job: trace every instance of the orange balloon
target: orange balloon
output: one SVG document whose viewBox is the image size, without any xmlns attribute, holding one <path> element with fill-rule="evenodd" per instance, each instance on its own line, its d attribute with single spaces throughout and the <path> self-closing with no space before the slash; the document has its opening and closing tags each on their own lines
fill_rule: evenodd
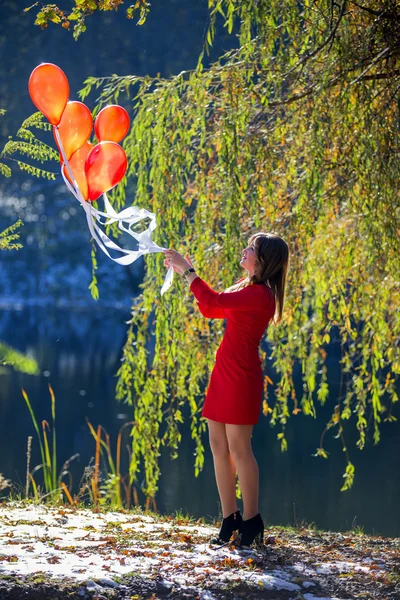
<svg viewBox="0 0 400 600">
<path fill-rule="evenodd" d="M 89 142 L 86 141 L 71 157 L 68 161 L 76 182 L 85 200 L 88 200 L 88 185 L 85 173 L 85 162 L 88 155 L 94 146 Z M 62 169 L 65 175 L 70 182 L 73 183 L 69 175 L 65 164 L 63 164 Z"/>
<path fill-rule="evenodd" d="M 32 100 L 35 105 L 44 115 L 52 125 L 58 125 L 68 100 L 70 91 L 68 79 L 62 70 L 56 65 L 49 63 L 43 63 L 35 68 L 32 72 L 29 79 L 28 86 L 29 93 Z"/>
<path fill-rule="evenodd" d="M 107 141 L 120 142 L 126 135 L 130 126 L 130 119 L 126 110 L 120 106 L 116 105 L 108 105 L 101 110 L 95 120 L 94 127 L 96 136 L 99 141 Z"/>
<path fill-rule="evenodd" d="M 108 191 L 118 184 L 126 172 L 127 166 L 127 158 L 125 152 L 121 146 L 114 142 L 108 141 L 102 141 L 92 149 L 87 157 L 85 165 L 85 172 L 88 184 L 88 199 L 91 201 L 95 200 L 103 193 Z"/>
<path fill-rule="evenodd" d="M 93 124 L 91 112 L 86 105 L 78 101 L 69 101 L 66 106 L 59 124 L 58 129 L 65 152 L 68 160 L 88 139 L 92 131 Z M 57 138 L 53 129 L 54 137 L 58 146 Z"/>
</svg>

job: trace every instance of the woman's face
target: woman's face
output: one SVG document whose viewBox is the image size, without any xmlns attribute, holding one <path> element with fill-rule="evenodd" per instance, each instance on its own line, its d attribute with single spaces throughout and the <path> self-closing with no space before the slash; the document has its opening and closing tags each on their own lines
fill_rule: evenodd
<svg viewBox="0 0 400 600">
<path fill-rule="evenodd" d="M 251 242 L 247 248 L 242 251 L 242 258 L 240 264 L 243 268 L 247 270 L 250 276 L 254 275 L 255 267 L 255 259 L 256 261 L 254 242 Z"/>
</svg>

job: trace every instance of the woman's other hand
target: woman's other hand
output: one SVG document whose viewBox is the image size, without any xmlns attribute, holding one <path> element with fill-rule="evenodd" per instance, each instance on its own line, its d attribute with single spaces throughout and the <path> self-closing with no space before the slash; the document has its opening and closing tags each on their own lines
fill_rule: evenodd
<svg viewBox="0 0 400 600">
<path fill-rule="evenodd" d="M 182 275 L 186 269 L 192 266 L 190 259 L 187 254 L 185 259 L 179 252 L 171 249 L 162 250 L 165 257 L 164 264 L 168 267 L 173 267 L 174 271 Z"/>
</svg>

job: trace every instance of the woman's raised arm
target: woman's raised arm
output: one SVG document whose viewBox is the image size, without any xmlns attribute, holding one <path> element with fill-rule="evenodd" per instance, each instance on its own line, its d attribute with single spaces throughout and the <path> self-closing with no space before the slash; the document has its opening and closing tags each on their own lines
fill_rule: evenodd
<svg viewBox="0 0 400 600">
<path fill-rule="evenodd" d="M 190 288 L 198 301 L 207 309 L 226 309 L 247 310 L 268 309 L 273 301 L 272 295 L 260 293 L 262 289 L 256 289 L 260 286 L 251 285 L 243 288 L 237 291 L 219 293 L 211 289 L 206 282 L 197 276 L 190 284 Z"/>
</svg>

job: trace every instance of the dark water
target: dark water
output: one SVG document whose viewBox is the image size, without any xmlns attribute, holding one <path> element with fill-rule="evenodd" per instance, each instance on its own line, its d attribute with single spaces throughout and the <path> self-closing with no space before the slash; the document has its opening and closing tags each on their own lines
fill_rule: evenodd
<svg viewBox="0 0 400 600">
<path fill-rule="evenodd" d="M 38 419 L 50 419 L 50 404 L 47 386 L 49 381 L 55 390 L 57 401 L 58 465 L 78 451 L 81 459 L 73 468 L 74 481 L 77 482 L 94 452 L 95 446 L 85 420 L 87 416 L 94 425 L 102 424 L 111 435 L 114 447 L 119 427 L 131 418 L 131 407 L 115 403 L 114 397 L 115 377 L 125 336 L 129 310 L 112 308 L 77 311 L 70 308 L 52 309 L 32 306 L 18 310 L 3 310 L 0 315 L 0 339 L 34 356 L 39 362 L 41 374 L 36 377 L 9 371 L 0 374 L 0 473 L 24 486 L 26 463 L 26 442 L 29 435 L 34 435 L 32 466 L 40 462 L 36 436 L 20 391 L 23 386 L 30 398 Z M 398 508 L 400 500 L 400 440 L 398 423 L 382 425 L 382 441 L 375 447 L 369 442 L 368 447 L 361 452 L 354 446 L 357 439 L 355 422 L 345 429 L 346 440 L 356 471 L 355 484 L 349 492 L 340 492 L 345 461 L 340 442 L 332 438 L 334 433 L 327 432 L 325 447 L 330 454 L 328 460 L 311 456 L 319 444 L 320 435 L 335 403 L 333 398 L 315 420 L 301 414 L 291 418 L 287 428 L 289 451 L 282 454 L 276 436 L 279 430 L 272 428 L 262 416 L 253 433 L 253 446 L 260 468 L 260 510 L 267 524 L 293 524 L 302 520 L 325 529 L 345 530 L 354 525 L 364 526 L 364 532 L 392 536 L 400 535 Z M 208 440 L 203 439 L 206 447 L 205 468 L 196 480 L 193 473 L 193 448 L 188 424 L 183 427 L 183 437 L 178 459 L 171 460 L 167 451 L 162 453 L 160 489 L 156 499 L 160 512 L 170 512 L 180 509 L 196 516 L 219 516 L 219 503 Z M 335 393 L 335 374 L 332 361 L 331 378 Z M 128 434 L 124 442 L 129 444 Z"/>
</svg>

